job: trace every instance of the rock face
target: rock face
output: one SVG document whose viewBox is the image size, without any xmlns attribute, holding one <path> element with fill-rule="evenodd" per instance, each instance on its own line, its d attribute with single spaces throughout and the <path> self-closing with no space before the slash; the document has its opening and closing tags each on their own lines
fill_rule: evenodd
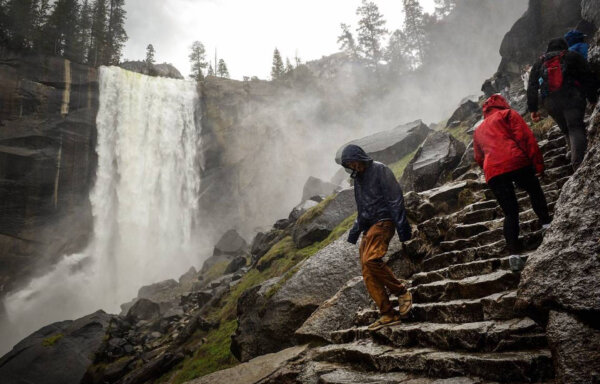
<svg viewBox="0 0 600 384">
<path fill-rule="evenodd" d="M 151 76 L 165 77 L 177 79 L 183 79 L 183 77 L 179 71 L 172 65 L 167 63 L 159 64 L 150 64 L 150 65 L 143 61 L 127 61 L 118 65 L 127 70 Z"/>
<path fill-rule="evenodd" d="M 499 71 L 511 73 L 520 74 L 522 65 L 534 63 L 535 59 L 545 52 L 548 41 L 553 38 L 564 35 L 568 30 L 576 26 L 581 19 L 581 1 L 563 0 L 530 0 L 528 9 L 521 19 L 519 19 L 505 36 L 500 49 L 502 60 Z"/>
<path fill-rule="evenodd" d="M 332 296 L 352 278 L 360 275 L 357 246 L 347 243 L 346 234 L 298 266 L 297 272 L 286 281 L 278 283 L 274 280 L 245 292 L 238 302 L 238 328 L 232 339 L 232 351 L 236 357 L 242 361 L 247 361 L 262 354 L 274 352 L 292 345 L 294 333 L 319 305 Z"/>
<path fill-rule="evenodd" d="M 600 314 L 600 283 L 598 279 L 600 275 L 600 246 L 598 242 L 600 231 L 600 193 L 600 169 L 598 165 L 600 161 L 600 109 L 596 108 L 590 124 L 590 142 L 585 159 L 576 172 L 563 187 L 555 209 L 554 218 L 541 246 L 529 258 L 522 275 L 518 297 L 521 306 L 526 306 L 542 318 L 547 317 L 550 311 L 547 333 L 552 345 L 558 376 L 565 379 L 561 382 L 577 383 L 592 382 L 599 379 L 597 346 L 600 345 L 600 334 L 597 329 L 597 319 Z M 595 359 L 595 363 L 585 364 L 589 359 Z M 563 313 L 553 312 L 559 310 Z"/>
<path fill-rule="evenodd" d="M 472 125 L 480 119 L 482 114 L 480 105 L 472 100 L 468 100 L 461 104 L 448 120 L 447 127 L 463 123 Z"/>
<path fill-rule="evenodd" d="M 100 349 L 112 317 L 101 311 L 92 314 L 74 321 L 63 321 L 46 326 L 19 342 L 10 352 L 0 359 L 0 376 L 4 384 L 33 383 L 64 384 L 79 384 L 88 367 L 92 363 L 95 353 Z"/>
<path fill-rule="evenodd" d="M 330 200 L 322 203 L 327 205 L 322 210 L 322 212 L 313 218 L 302 217 L 297 221 L 293 231 L 293 239 L 296 246 L 300 249 L 324 239 L 331 233 L 334 228 L 356 211 L 356 207 L 353 189 L 347 189 L 340 192 Z"/>
<path fill-rule="evenodd" d="M 411 123 L 399 126 L 391 130 L 377 133 L 345 144 L 337 151 L 335 160 L 339 164 L 341 164 L 341 155 L 344 148 L 351 143 L 359 146 L 364 149 L 367 154 L 377 161 L 388 164 L 398 161 L 410 153 L 422 143 L 431 131 L 420 119 Z"/>
<path fill-rule="evenodd" d="M 596 27 L 600 27 L 600 0 L 582 0 L 581 4 L 582 10 L 582 17 L 586 20 L 595 24 Z"/>
<path fill-rule="evenodd" d="M 58 57 L 26 56 L 3 53 L 0 59 L 0 177 L 0 250 L 0 298 L 17 283 L 25 281 L 34 270 L 52 264 L 61 256 L 79 251 L 87 244 L 92 224 L 91 209 L 88 196 L 97 163 L 95 149 L 96 141 L 95 120 L 98 108 L 98 77 L 96 69 L 73 63 Z"/>
<path fill-rule="evenodd" d="M 446 132 L 438 131 L 429 135 L 406 168 L 400 182 L 404 191 L 423 191 L 435 187 L 438 183 L 443 182 L 459 163 L 465 151 L 465 145 Z"/>
</svg>

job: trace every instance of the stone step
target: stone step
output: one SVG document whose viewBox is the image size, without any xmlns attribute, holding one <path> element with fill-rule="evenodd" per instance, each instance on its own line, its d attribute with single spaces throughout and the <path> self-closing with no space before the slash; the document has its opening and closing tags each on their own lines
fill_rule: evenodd
<svg viewBox="0 0 600 384">
<path fill-rule="evenodd" d="M 492 294 L 517 288 L 520 279 L 519 275 L 507 270 L 500 270 L 487 274 L 468 277 L 460 280 L 453 280 L 447 279 L 426 284 L 419 285 L 410 289 L 412 293 L 414 302 L 419 303 L 426 303 L 464 299 L 474 299 L 488 296 Z"/>
<path fill-rule="evenodd" d="M 428 272 L 448 267 L 452 265 L 467 263 L 478 260 L 482 260 L 509 255 L 505 250 L 505 242 L 503 239 L 498 241 L 479 246 L 474 246 L 462 248 L 458 250 L 448 251 L 434 255 L 423 260 L 422 265 L 422 272 Z M 543 239 L 543 233 L 541 229 L 537 231 L 525 234 L 520 238 L 523 246 L 523 251 L 528 251 L 536 249 L 541 243 Z"/>
<path fill-rule="evenodd" d="M 544 159 L 544 164 L 546 168 L 550 169 L 566 165 L 570 165 L 570 159 L 568 159 L 563 153 L 557 155 L 546 157 Z"/>
<path fill-rule="evenodd" d="M 490 320 L 508 320 L 522 316 L 524 315 L 515 310 L 514 306 L 516 301 L 516 291 L 507 291 L 476 299 L 462 299 L 444 302 L 428 303 L 421 303 L 415 302 L 409 315 L 402 321 L 406 323 L 424 322 L 441 323 L 463 323 L 478 322 Z M 379 312 L 371 308 L 356 313 L 355 326 L 367 326 L 379 318 Z"/>
<path fill-rule="evenodd" d="M 501 258 L 493 258 L 484 260 L 480 260 L 467 263 L 454 265 L 438 270 L 427 272 L 423 272 L 417 273 L 412 276 L 412 281 L 411 285 L 415 287 L 422 284 L 426 284 L 447 279 L 458 280 L 474 276 L 488 274 L 502 269 L 505 270 L 510 270 L 509 260 L 508 256 Z M 522 258 L 526 261 L 528 256 L 523 254 Z"/>
<path fill-rule="evenodd" d="M 344 367 L 339 365 L 332 369 L 331 364 L 326 364 L 325 372 L 319 374 L 317 384 L 498 384 L 495 382 L 485 381 L 479 378 L 461 377 L 453 377 L 449 379 L 444 379 L 428 378 L 402 372 L 389 372 L 385 373 L 373 372 L 364 372 Z"/>
<path fill-rule="evenodd" d="M 499 347 L 504 351 L 547 347 L 547 343 L 545 338 L 540 339 L 543 329 L 530 318 L 517 318 L 503 321 L 487 321 L 468 323 L 407 323 L 380 329 L 376 331 L 369 331 L 367 326 L 338 331 L 332 334 L 332 339 L 335 343 L 342 344 L 371 338 L 379 343 L 399 348 L 434 348 L 442 350 L 449 350 L 483 352 L 497 351 Z M 513 341 L 517 338 L 523 342 L 520 346 Z"/>
<path fill-rule="evenodd" d="M 546 153 L 550 151 L 551 150 L 561 148 L 567 148 L 567 143 L 565 138 L 564 135 L 562 135 L 555 138 L 553 138 L 549 140 L 543 140 L 538 143 L 539 146 L 542 153 Z"/>
<path fill-rule="evenodd" d="M 464 239 L 449 240 L 440 242 L 439 247 L 443 252 L 447 252 L 457 250 L 473 247 L 481 246 L 499 241 L 504 239 L 503 229 L 499 228 L 501 221 L 496 226 L 497 228 L 488 230 L 471 237 Z M 526 221 L 520 221 L 519 225 L 521 234 L 533 232 L 539 230 L 541 227 L 537 218 Z M 449 232 L 447 236 L 451 237 L 451 232 Z"/>
<path fill-rule="evenodd" d="M 498 211 L 499 207 L 496 203 L 495 206 L 491 208 L 482 209 L 466 213 L 463 217 L 461 221 L 464 224 L 473 224 L 485 222 L 495 220 L 498 216 Z M 493 202 L 492 200 L 489 201 Z"/>
<path fill-rule="evenodd" d="M 546 151 L 548 152 L 543 153 L 544 159 L 548 158 L 552 158 L 558 156 L 566 156 L 567 150 L 567 148 L 565 147 L 558 147 L 560 148 L 556 148 Z"/>
<path fill-rule="evenodd" d="M 333 363 L 352 364 L 368 371 L 387 372 L 399 371 L 420 374 L 426 374 L 430 377 L 446 378 L 460 376 L 474 376 L 505 383 L 510 382 L 535 382 L 551 379 L 554 374 L 550 350 L 544 349 L 525 351 L 494 353 L 446 352 L 428 348 L 404 349 L 395 349 L 391 347 L 379 345 L 369 341 L 361 341 L 352 343 L 330 345 L 318 348 L 315 352 L 314 360 Z"/>
</svg>

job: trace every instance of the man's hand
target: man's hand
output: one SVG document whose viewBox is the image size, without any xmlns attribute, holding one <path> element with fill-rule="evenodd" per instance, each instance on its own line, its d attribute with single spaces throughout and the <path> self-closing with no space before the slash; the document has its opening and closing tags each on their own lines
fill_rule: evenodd
<svg viewBox="0 0 600 384">
<path fill-rule="evenodd" d="M 531 112 L 531 117 L 532 121 L 536 123 L 540 121 L 541 119 L 541 117 L 539 111 L 535 111 L 537 112 Z"/>
</svg>

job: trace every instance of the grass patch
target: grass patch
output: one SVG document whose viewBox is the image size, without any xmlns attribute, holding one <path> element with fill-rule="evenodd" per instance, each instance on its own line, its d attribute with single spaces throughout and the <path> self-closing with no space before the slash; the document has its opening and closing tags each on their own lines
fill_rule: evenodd
<svg viewBox="0 0 600 384">
<path fill-rule="evenodd" d="M 467 146 L 470 142 L 472 140 L 472 136 L 466 132 L 470 129 L 470 127 L 465 125 L 460 125 L 456 127 L 446 129 L 454 138 L 462 142 Z"/>
<path fill-rule="evenodd" d="M 198 348 L 193 357 L 187 358 L 183 361 L 177 372 L 172 378 L 171 383 L 178 384 L 224 369 L 237 365 L 237 361 L 230 352 L 230 338 L 237 326 L 237 320 L 232 320 L 222 324 L 217 330 L 210 331 L 206 336 L 206 342 Z"/>
<path fill-rule="evenodd" d="M 213 264 L 204 274 L 204 281 L 209 282 L 219 277 L 223 276 L 224 273 L 226 269 L 230 262 L 231 261 L 224 261 Z"/>
<path fill-rule="evenodd" d="M 404 171 L 409 163 L 414 157 L 417 151 L 418 151 L 418 147 L 417 149 L 411 153 L 404 156 L 403 158 L 396 162 L 389 165 L 389 167 L 392 171 L 397 179 L 401 178 L 402 174 L 403 176 Z"/>
<path fill-rule="evenodd" d="M 193 340 L 199 340 L 203 337 L 207 337 L 207 342 L 201 345 L 192 357 L 187 358 L 170 372 L 164 375 L 165 380 L 172 378 L 170 382 L 177 384 L 237 365 L 237 361 L 230 352 L 231 335 L 235 332 L 237 325 L 237 302 L 243 292 L 274 277 L 283 276 L 279 283 L 273 286 L 267 293 L 268 298 L 274 295 L 284 282 L 293 276 L 299 268 L 299 263 L 308 258 L 337 239 L 351 227 L 357 215 L 355 214 L 346 219 L 335 228 L 327 238 L 320 242 L 302 249 L 296 249 L 291 236 L 287 236 L 272 246 L 270 250 L 263 257 L 272 261 L 270 266 L 262 272 L 254 268 L 244 275 L 240 281 L 221 301 L 218 306 L 205 315 L 209 321 L 220 321 L 220 328 L 206 333 L 199 333 L 194 335 Z"/>
<path fill-rule="evenodd" d="M 60 333 L 48 337 L 44 339 L 43 338 L 42 345 L 45 347 L 50 347 L 56 344 L 59 340 L 63 338 L 65 336 L 61 333 Z"/>
<path fill-rule="evenodd" d="M 310 221 L 316 217 L 321 215 L 324 210 L 335 197 L 338 194 L 332 194 L 326 198 L 317 205 L 313 207 L 308 210 L 297 220 L 296 225 L 300 225 Z"/>
<path fill-rule="evenodd" d="M 531 129 L 535 136 L 538 140 L 544 137 L 545 137 L 546 133 L 556 124 L 552 118 L 548 117 L 539 121 L 538 123 L 533 123 L 530 125 Z"/>
</svg>

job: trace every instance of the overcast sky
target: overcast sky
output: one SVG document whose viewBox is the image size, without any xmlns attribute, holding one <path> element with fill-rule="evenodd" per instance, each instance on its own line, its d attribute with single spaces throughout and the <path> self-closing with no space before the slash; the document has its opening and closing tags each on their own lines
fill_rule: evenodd
<svg viewBox="0 0 600 384">
<path fill-rule="evenodd" d="M 288 57 L 292 60 L 296 53 L 304 61 L 317 59 L 337 51 L 337 37 L 340 33 L 340 22 L 350 23 L 355 29 L 357 22 L 356 9 L 362 0 L 166 0 L 126 0 L 127 16 L 126 28 L 129 38 L 124 50 L 123 60 L 140 60 L 144 58 L 147 44 L 152 43 L 156 51 L 155 58 L 158 63 L 169 62 L 175 65 L 186 77 L 189 73 L 188 49 L 196 39 L 205 45 L 209 57 L 214 60 L 215 48 L 219 57 L 226 61 L 232 78 L 240 79 L 244 76 L 257 76 L 265 80 L 269 77 L 274 47 L 278 47 L 284 59 Z M 388 31 L 402 27 L 403 13 L 401 0 L 375 0 L 386 20 Z M 420 0 L 426 11 L 433 11 L 434 0 Z"/>
</svg>

